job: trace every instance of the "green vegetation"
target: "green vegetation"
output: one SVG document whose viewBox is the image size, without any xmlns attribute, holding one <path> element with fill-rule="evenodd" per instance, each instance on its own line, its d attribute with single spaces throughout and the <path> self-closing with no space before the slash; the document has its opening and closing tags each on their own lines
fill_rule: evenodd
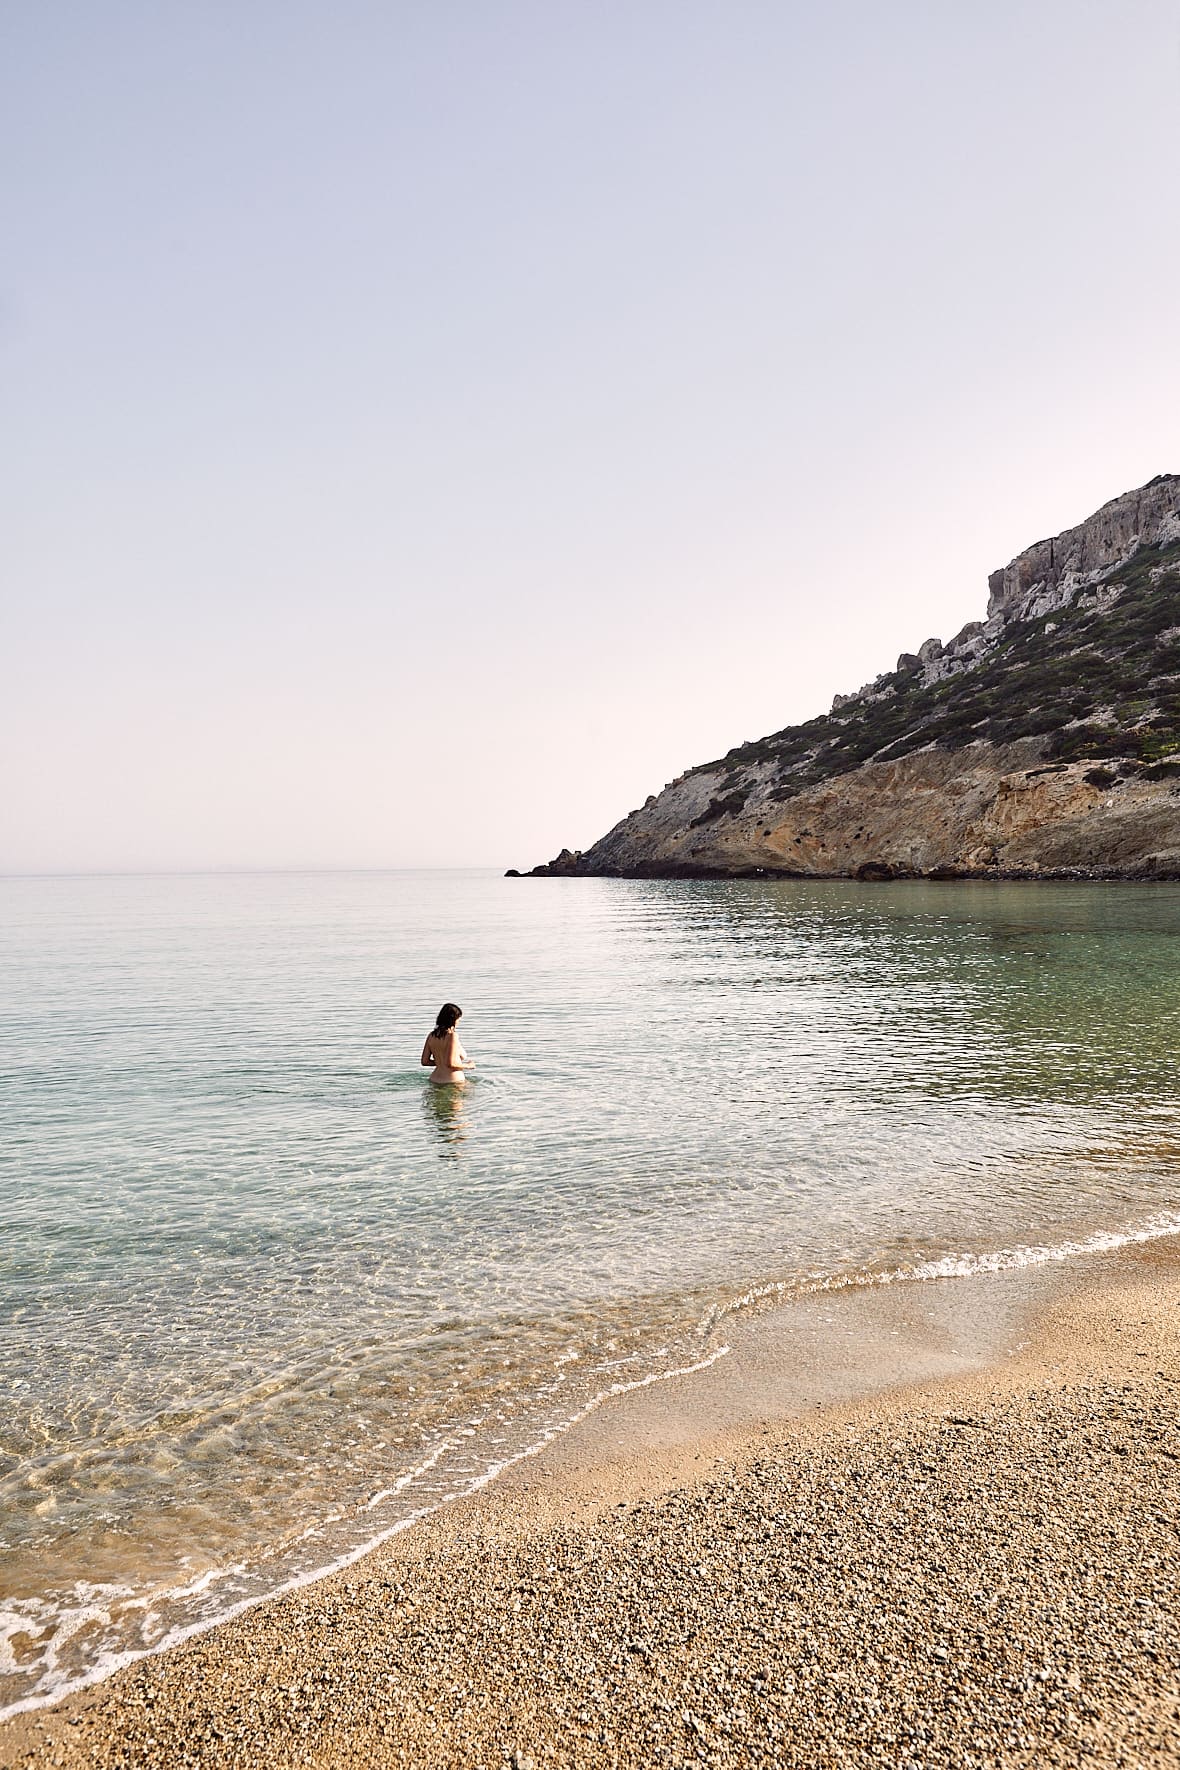
<svg viewBox="0 0 1180 1770">
<path fill-rule="evenodd" d="M 1143 548 L 1102 586 L 1100 598 L 1087 591 L 1073 605 L 1043 617 L 1011 624 L 980 664 L 927 687 L 912 669 L 881 678 L 872 700 L 857 699 L 839 710 L 741 747 L 693 772 L 723 770 L 722 791 L 695 821 L 700 825 L 742 808 L 747 790 L 740 785 L 750 767 L 771 762 L 779 779 L 772 796 L 782 798 L 871 760 L 892 760 L 934 743 L 954 750 L 980 738 L 999 744 L 1034 736 L 1048 739 L 1047 755 L 1062 763 L 1084 757 L 1138 764 L 1149 778 L 1180 772 L 1180 763 L 1165 760 L 1180 751 L 1180 546 Z"/>
</svg>

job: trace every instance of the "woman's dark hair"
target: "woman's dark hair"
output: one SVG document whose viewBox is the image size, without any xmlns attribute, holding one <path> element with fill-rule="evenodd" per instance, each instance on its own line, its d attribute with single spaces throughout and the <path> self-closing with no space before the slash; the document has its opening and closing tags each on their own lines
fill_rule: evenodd
<svg viewBox="0 0 1180 1770">
<path fill-rule="evenodd" d="M 454 1027 L 463 1012 L 459 1006 L 447 1001 L 439 1010 L 433 1036 L 441 1039 Z"/>
</svg>

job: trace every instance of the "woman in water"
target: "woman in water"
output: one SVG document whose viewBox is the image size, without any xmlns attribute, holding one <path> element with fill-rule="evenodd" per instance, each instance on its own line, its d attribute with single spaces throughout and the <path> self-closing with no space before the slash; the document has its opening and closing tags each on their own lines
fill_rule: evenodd
<svg viewBox="0 0 1180 1770">
<path fill-rule="evenodd" d="M 429 1082 L 439 1085 L 465 1085 L 465 1071 L 474 1066 L 459 1041 L 457 1027 L 462 1011 L 456 1004 L 447 1002 L 439 1011 L 436 1025 L 425 1041 L 420 1061 L 423 1067 L 433 1066 Z"/>
</svg>

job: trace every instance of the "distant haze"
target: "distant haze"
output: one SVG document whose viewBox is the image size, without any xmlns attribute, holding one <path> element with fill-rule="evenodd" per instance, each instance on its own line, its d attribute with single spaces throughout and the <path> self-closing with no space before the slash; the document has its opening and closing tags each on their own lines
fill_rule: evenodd
<svg viewBox="0 0 1180 1770">
<path fill-rule="evenodd" d="M 0 412 L 1 870 L 527 864 L 590 841 L 683 768 L 818 711 L 919 645 L 984 614 L 988 570 L 1159 471 L 1179 471 L 1180 13 L 1172 0 L 1001 0 L 988 6 L 858 3 L 406 4 L 270 0 L 185 6 L 57 0 L 0 9 Z"/>
</svg>

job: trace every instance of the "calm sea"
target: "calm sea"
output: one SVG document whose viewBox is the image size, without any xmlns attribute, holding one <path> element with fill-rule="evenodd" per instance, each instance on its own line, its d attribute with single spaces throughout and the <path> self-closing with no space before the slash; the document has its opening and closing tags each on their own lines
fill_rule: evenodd
<svg viewBox="0 0 1180 1770">
<path fill-rule="evenodd" d="M 39 1701 L 344 1559 L 543 1441 L 606 1393 L 718 1355 L 730 1316 L 753 1296 L 1017 1264 L 1180 1229 L 1180 887 L 501 880 L 491 873 L 369 874 L 9 879 L 1 881 L 0 1244 L 0 1708 Z M 417 1055 L 442 999 L 459 1000 L 478 1077 L 464 1093 L 430 1089 Z"/>
</svg>

